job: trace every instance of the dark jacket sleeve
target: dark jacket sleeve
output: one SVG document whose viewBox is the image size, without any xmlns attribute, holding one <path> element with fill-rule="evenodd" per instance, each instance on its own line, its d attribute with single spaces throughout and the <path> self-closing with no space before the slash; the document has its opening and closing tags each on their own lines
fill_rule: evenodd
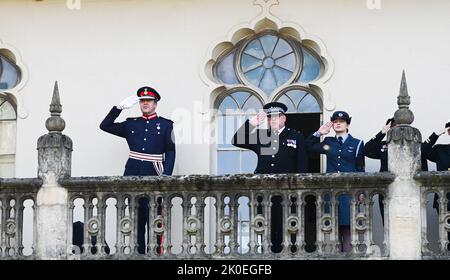
<svg viewBox="0 0 450 280">
<path fill-rule="evenodd" d="M 258 147 L 258 133 L 256 132 L 251 132 L 256 128 L 250 124 L 249 120 L 246 120 L 244 124 L 237 130 L 233 137 L 231 141 L 231 144 L 237 147 L 252 150 L 256 152 Z"/>
<path fill-rule="evenodd" d="M 359 172 L 365 172 L 365 146 L 363 141 L 361 139 L 361 143 L 360 143 L 358 152 L 356 156 L 356 170 Z"/>
<path fill-rule="evenodd" d="M 312 134 L 305 140 L 305 145 L 306 149 L 309 154 L 325 154 L 326 152 L 323 147 L 325 140 L 324 142 L 320 142 L 320 137 L 317 137 Z"/>
<path fill-rule="evenodd" d="M 103 121 L 102 121 L 100 125 L 100 129 L 109 133 L 122 137 L 126 137 L 125 134 L 125 122 L 120 123 L 116 123 L 114 122 L 116 118 L 120 115 L 121 111 L 122 110 L 118 109 L 114 106 L 110 111 Z"/>
<path fill-rule="evenodd" d="M 421 148 L 422 160 L 426 160 L 428 159 L 434 162 L 435 162 L 436 158 L 436 149 L 433 149 L 433 147 L 437 141 L 439 137 L 437 134 L 433 133 L 432 133 L 428 139 L 424 141 L 421 145 Z"/>
<path fill-rule="evenodd" d="M 173 125 L 171 122 L 166 132 L 165 139 L 165 153 L 164 170 L 163 174 L 166 175 L 172 175 L 173 170 L 174 166 L 176 152 L 175 147 L 175 140 L 173 130 Z"/>
<path fill-rule="evenodd" d="M 297 173 L 306 173 L 307 171 L 308 159 L 306 149 L 305 141 L 303 136 L 300 132 L 299 134 L 298 141 L 297 146 L 298 144 L 297 155 L 297 167 L 296 169 Z"/>
<path fill-rule="evenodd" d="M 365 155 L 366 156 L 373 159 L 380 159 L 381 157 L 382 139 L 383 139 L 385 135 L 381 132 L 380 131 L 377 135 L 367 142 L 364 149 Z"/>
</svg>

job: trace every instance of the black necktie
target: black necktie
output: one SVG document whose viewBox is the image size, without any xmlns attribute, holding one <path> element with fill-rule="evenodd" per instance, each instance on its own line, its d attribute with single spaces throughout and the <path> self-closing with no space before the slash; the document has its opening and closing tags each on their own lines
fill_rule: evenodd
<svg viewBox="0 0 450 280">
<path fill-rule="evenodd" d="M 343 146 L 343 139 L 340 135 L 338 138 L 338 140 L 341 146 L 342 144 Z"/>
</svg>

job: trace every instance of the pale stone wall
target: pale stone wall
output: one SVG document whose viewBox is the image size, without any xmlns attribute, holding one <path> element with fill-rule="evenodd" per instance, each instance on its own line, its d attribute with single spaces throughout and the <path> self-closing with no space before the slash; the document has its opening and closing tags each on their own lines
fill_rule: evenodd
<svg viewBox="0 0 450 280">
<path fill-rule="evenodd" d="M 45 132 L 44 122 L 48 114 L 48 104 L 54 80 L 60 81 L 61 102 L 64 106 L 63 116 L 67 123 L 65 133 L 71 136 L 75 144 L 72 171 L 72 176 L 121 175 L 128 151 L 124 140 L 100 131 L 99 124 L 110 108 L 144 84 L 154 86 L 163 95 L 158 114 L 169 118 L 180 109 L 192 112 L 191 119 L 197 118 L 209 108 L 211 89 L 204 83 L 204 63 L 209 59 L 211 49 L 219 42 L 230 40 L 235 26 L 246 26 L 258 15 L 260 8 L 252 4 L 253 0 L 213 1 L 209 0 L 187 1 L 182 0 L 160 1 L 96 1 L 82 0 L 81 10 L 69 10 L 64 1 L 0 1 L 0 41 L 12 48 L 26 66 L 25 85 L 16 94 L 19 105 L 19 116 L 17 130 L 16 177 L 35 177 L 37 168 L 36 139 Z M 281 0 L 270 12 L 282 22 L 290 22 L 301 27 L 324 44 L 334 63 L 334 72 L 325 86 L 338 109 L 348 110 L 353 116 L 350 133 L 367 141 L 374 136 L 394 110 L 401 70 L 406 69 L 416 119 L 413 125 L 421 130 L 424 139 L 447 120 L 449 97 L 445 82 L 450 73 L 450 16 L 450 3 L 445 0 L 437 0 L 430 3 L 418 0 L 380 1 L 382 9 L 369 9 L 365 0 L 339 1 Z M 209 145 L 177 145 L 176 174 L 208 174 L 214 162 Z M 376 171 L 379 167 L 378 163 L 367 159 L 368 171 Z M 134 110 L 125 115 L 136 115 L 138 111 Z M 448 142 L 447 135 L 438 141 Z M 332 112 L 326 111 L 325 118 Z"/>
</svg>

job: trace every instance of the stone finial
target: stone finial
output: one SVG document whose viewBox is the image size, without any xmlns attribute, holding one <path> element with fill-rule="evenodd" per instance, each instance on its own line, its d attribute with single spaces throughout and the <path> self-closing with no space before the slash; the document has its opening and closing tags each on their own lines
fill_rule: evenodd
<svg viewBox="0 0 450 280">
<path fill-rule="evenodd" d="M 49 112 L 50 110 L 51 116 L 46 121 L 46 128 L 48 129 L 49 133 L 60 133 L 64 130 L 65 126 L 65 122 L 63 118 L 61 118 L 62 106 L 60 102 L 60 99 L 58 85 L 57 81 L 55 81 L 54 89 L 53 93 L 52 102 L 51 101 Z"/>
<path fill-rule="evenodd" d="M 398 125 L 409 125 L 413 122 L 414 118 L 414 114 L 412 112 L 409 108 L 410 102 L 410 97 L 408 94 L 407 84 L 406 82 L 405 71 L 403 70 L 401 83 L 399 95 L 397 99 L 397 103 L 399 108 L 395 113 L 394 115 L 395 121 Z"/>
</svg>

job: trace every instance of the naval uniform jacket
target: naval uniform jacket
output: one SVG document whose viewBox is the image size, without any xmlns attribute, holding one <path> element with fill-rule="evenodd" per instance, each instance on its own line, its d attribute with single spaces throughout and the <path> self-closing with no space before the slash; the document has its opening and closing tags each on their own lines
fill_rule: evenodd
<svg viewBox="0 0 450 280">
<path fill-rule="evenodd" d="M 450 144 L 439 144 L 433 146 L 427 156 L 428 159 L 436 163 L 436 169 L 439 171 L 450 171 Z M 438 135 L 434 134 L 435 135 L 435 139 L 433 144 L 437 141 Z M 431 135 L 429 139 L 433 139 Z"/>
<path fill-rule="evenodd" d="M 380 172 L 388 171 L 388 146 L 386 141 L 382 141 L 385 135 L 380 131 L 378 134 L 366 143 L 365 148 L 365 156 L 374 159 L 380 159 Z M 426 141 L 421 144 L 421 165 L 422 171 L 428 171 L 427 156 L 431 151 L 432 146 L 436 143 L 438 137 L 434 132 Z"/>
<path fill-rule="evenodd" d="M 336 137 L 327 137 L 320 143 L 320 138 L 313 135 L 309 136 L 305 142 L 309 154 L 326 154 L 327 158 L 327 166 L 326 171 L 327 173 L 354 172 L 365 172 L 364 141 L 355 138 L 348 134 L 347 138 L 341 145 Z M 340 226 L 346 226 L 350 225 L 350 209 L 349 205 L 351 199 L 349 195 L 339 195 L 338 220 Z"/>
<path fill-rule="evenodd" d="M 157 116 L 151 119 L 147 119 L 143 117 L 126 118 L 126 121 L 118 123 L 114 122 L 122 111 L 114 106 L 105 118 L 100 125 L 101 129 L 109 133 L 125 138 L 128 144 L 130 151 L 141 154 L 164 154 L 163 168 L 164 167 L 163 175 L 171 175 L 173 170 L 175 159 L 175 144 L 173 138 L 173 121 Z M 136 175 L 137 176 L 148 176 L 159 175 L 153 163 L 154 162 L 136 159 L 130 157 L 127 162 L 125 167 L 124 176 Z"/>
<path fill-rule="evenodd" d="M 307 172 L 307 157 L 303 135 L 295 130 L 285 127 L 281 133 L 277 136 L 273 131 L 266 129 L 257 129 L 249 123 L 248 119 L 238 130 L 234 135 L 232 141 L 232 145 L 242 148 L 251 150 L 257 154 L 258 160 L 257 166 L 254 173 L 258 174 L 271 173 L 302 173 Z"/>
</svg>

